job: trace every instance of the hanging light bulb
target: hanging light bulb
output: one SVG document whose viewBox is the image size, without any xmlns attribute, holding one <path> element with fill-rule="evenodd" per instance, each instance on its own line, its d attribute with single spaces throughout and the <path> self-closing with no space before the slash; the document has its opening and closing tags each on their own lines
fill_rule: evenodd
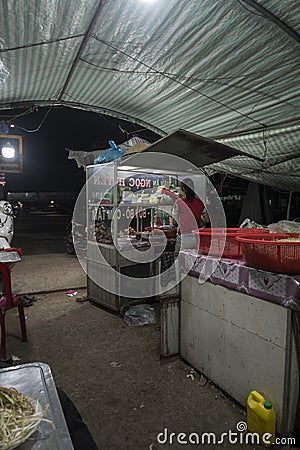
<svg viewBox="0 0 300 450">
<path fill-rule="evenodd" d="M 15 151 L 14 147 L 9 143 L 11 142 L 8 142 L 2 146 L 1 153 L 3 157 L 4 158 L 8 159 L 12 159 L 15 158 Z"/>
</svg>

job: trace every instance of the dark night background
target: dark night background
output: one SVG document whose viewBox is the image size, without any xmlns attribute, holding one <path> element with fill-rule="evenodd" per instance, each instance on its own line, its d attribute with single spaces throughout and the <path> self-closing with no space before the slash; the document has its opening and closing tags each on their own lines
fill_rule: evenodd
<svg viewBox="0 0 300 450">
<path fill-rule="evenodd" d="M 62 107 L 42 108 L 37 108 L 29 114 L 29 106 L 13 110 L 0 110 L 0 119 L 14 124 L 16 128 L 11 128 L 8 133 L 23 136 L 23 173 L 17 174 L 6 174 L 6 192 L 60 192 L 73 193 L 77 196 L 85 182 L 85 173 L 83 168 L 78 168 L 75 159 L 69 160 L 67 149 L 89 151 L 100 150 L 109 148 L 108 140 L 113 140 L 119 144 L 135 136 L 146 139 L 151 143 L 156 141 L 160 136 L 136 124 L 99 114 L 76 109 Z M 226 213 L 229 226 L 236 226 L 248 185 L 248 181 L 219 174 L 211 178 L 221 197 Z M 285 218 L 288 196 L 288 192 L 284 193 L 267 188 L 269 198 L 272 198 L 272 207 L 275 219 L 279 220 Z M 291 207 L 291 217 L 300 217 L 299 196 L 295 193 Z M 228 196 L 238 195 L 239 199 L 229 200 Z"/>
<path fill-rule="evenodd" d="M 84 183 L 85 175 L 83 168 L 78 168 L 75 160 L 69 160 L 66 148 L 74 150 L 90 151 L 109 148 L 108 140 L 113 140 L 119 144 L 134 136 L 138 136 L 153 142 L 157 140 L 160 136 L 135 124 L 98 114 L 75 109 L 60 107 L 40 108 L 35 112 L 25 115 L 28 108 L 0 111 L 0 119 L 14 124 L 16 128 L 10 128 L 9 133 L 15 135 L 23 136 L 23 173 L 17 174 L 6 174 L 6 190 L 12 192 L 78 192 Z M 33 132 L 25 131 L 21 128 L 29 130 L 40 130 Z M 121 131 L 120 126 L 125 132 Z M 49 112 L 45 119 L 48 110 Z"/>
</svg>

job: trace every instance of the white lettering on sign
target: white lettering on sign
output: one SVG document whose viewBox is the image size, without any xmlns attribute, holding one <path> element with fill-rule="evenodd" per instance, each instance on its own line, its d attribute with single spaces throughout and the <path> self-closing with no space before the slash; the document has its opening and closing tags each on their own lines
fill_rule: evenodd
<svg viewBox="0 0 300 450">
<path fill-rule="evenodd" d="M 134 219 L 135 217 L 139 217 L 140 219 L 145 218 L 147 218 L 147 211 L 145 208 L 138 206 L 136 207 L 128 207 L 124 210 L 119 208 L 117 210 L 117 219 L 120 220 L 125 217 L 128 221 L 130 219 Z"/>
<path fill-rule="evenodd" d="M 129 187 L 146 188 L 151 187 L 151 181 L 150 179 L 138 178 L 130 178 L 128 184 Z"/>
<path fill-rule="evenodd" d="M 93 177 L 93 184 L 96 185 L 112 186 L 115 184 L 113 176 L 107 176 L 104 174 L 99 173 L 101 174 L 95 174 Z M 151 188 L 151 180 L 146 178 L 135 178 L 131 177 L 128 181 L 128 187 L 145 188 Z M 123 186 L 127 185 L 125 183 L 126 179 L 124 178 L 118 178 L 117 182 L 118 186 Z"/>
<path fill-rule="evenodd" d="M 114 184 L 114 177 L 112 176 L 107 176 L 104 174 L 97 174 L 93 176 L 93 179 L 94 185 L 104 185 L 113 186 Z"/>
</svg>

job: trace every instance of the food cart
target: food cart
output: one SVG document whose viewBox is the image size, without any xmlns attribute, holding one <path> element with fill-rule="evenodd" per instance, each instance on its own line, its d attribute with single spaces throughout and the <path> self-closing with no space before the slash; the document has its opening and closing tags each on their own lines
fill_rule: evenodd
<svg viewBox="0 0 300 450">
<path fill-rule="evenodd" d="M 115 312 L 123 312 L 124 308 L 137 303 L 141 303 L 141 299 L 157 300 L 157 293 L 165 291 L 164 287 L 157 284 L 162 280 L 156 276 L 161 270 L 161 263 L 169 257 L 170 261 L 173 253 L 176 239 L 176 231 L 172 224 L 172 212 L 174 201 L 177 197 L 179 190 L 179 180 L 185 177 L 187 172 L 170 170 L 129 166 L 126 160 L 107 163 L 107 164 L 87 166 L 87 225 L 88 231 L 87 254 L 87 272 L 88 276 L 87 293 L 89 299 Z M 206 182 L 205 177 L 201 174 L 190 174 L 204 197 Z M 145 281 L 139 284 L 137 278 L 141 278 Z"/>
<path fill-rule="evenodd" d="M 122 280 L 134 273 L 136 277 L 150 277 L 159 271 L 157 262 L 160 251 L 160 238 L 152 235 L 151 240 L 153 245 L 149 246 L 149 237 L 146 230 L 162 227 L 162 231 L 170 245 L 173 237 L 170 219 L 173 202 L 162 191 L 162 186 L 178 194 L 178 180 L 187 176 L 193 179 L 197 191 L 204 199 L 206 186 L 205 177 L 198 168 L 227 158 L 245 153 L 222 144 L 182 130 L 178 130 L 151 145 L 141 154 L 126 156 L 114 162 L 87 167 L 87 190 L 86 194 L 88 237 L 86 262 L 88 275 L 87 287 L 89 299 L 119 313 L 123 305 L 133 304 L 134 300 L 148 297 L 144 291 L 152 292 L 154 297 L 158 289 L 154 276 L 152 286 L 140 288 L 129 282 L 122 285 Z M 148 264 L 139 264 L 132 258 L 137 248 L 142 253 L 153 252 Z M 113 267 L 115 274 L 111 276 Z M 105 282 L 109 279 L 111 284 Z"/>
</svg>

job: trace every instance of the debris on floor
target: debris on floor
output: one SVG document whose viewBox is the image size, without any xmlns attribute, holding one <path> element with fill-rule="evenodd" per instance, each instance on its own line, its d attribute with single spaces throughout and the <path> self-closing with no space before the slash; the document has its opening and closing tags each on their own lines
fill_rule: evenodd
<svg viewBox="0 0 300 450">
<path fill-rule="evenodd" d="M 21 296 L 23 306 L 26 307 L 32 306 L 35 301 L 37 301 L 37 298 L 33 295 L 26 294 Z"/>
<path fill-rule="evenodd" d="M 170 365 L 169 365 L 167 369 L 167 372 L 172 375 L 176 374 L 176 371 L 174 367 Z"/>
<path fill-rule="evenodd" d="M 194 381 L 196 380 L 198 385 L 202 386 L 206 386 L 207 382 L 208 384 L 208 379 L 201 373 L 200 373 L 192 367 L 188 367 L 187 366 L 186 371 L 190 372 L 185 376 L 188 378 L 192 381 Z"/>
<path fill-rule="evenodd" d="M 87 295 L 84 295 L 84 296 L 76 298 L 76 302 L 83 303 L 88 301 L 88 299 Z"/>
<path fill-rule="evenodd" d="M 147 304 L 143 304 L 141 305 L 132 306 L 124 313 L 124 322 L 129 326 L 140 326 L 147 325 L 156 324 L 156 316 L 154 308 Z"/>
<path fill-rule="evenodd" d="M 121 367 L 121 364 L 115 361 L 113 361 L 109 364 L 113 367 Z"/>
<path fill-rule="evenodd" d="M 204 386 L 206 385 L 208 381 L 206 377 L 202 374 L 200 374 L 200 378 L 198 382 L 198 383 L 200 386 Z"/>
<path fill-rule="evenodd" d="M 195 375 L 197 375 L 197 372 L 191 367 L 186 369 L 190 371 L 189 372 L 186 376 L 188 378 L 192 381 L 196 380 L 195 379 Z"/>
<path fill-rule="evenodd" d="M 144 402 L 143 404 L 142 402 L 140 406 L 139 404 L 139 406 L 140 409 L 145 408 Z M 133 409 L 135 412 L 138 408 L 138 407 L 134 407 Z"/>
<path fill-rule="evenodd" d="M 67 296 L 72 297 L 77 295 L 78 293 L 78 292 L 71 289 L 67 291 L 66 294 Z"/>
<path fill-rule="evenodd" d="M 191 373 L 190 373 L 185 376 L 193 381 L 195 380 L 195 376 Z"/>
</svg>

